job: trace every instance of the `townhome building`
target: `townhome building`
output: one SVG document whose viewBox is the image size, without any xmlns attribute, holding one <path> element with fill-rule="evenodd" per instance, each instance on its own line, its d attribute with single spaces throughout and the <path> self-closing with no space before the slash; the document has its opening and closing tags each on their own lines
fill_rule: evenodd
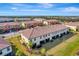
<svg viewBox="0 0 79 59">
<path fill-rule="evenodd" d="M 11 45 L 2 38 L 0 36 L 0 56 L 8 56 L 12 55 L 12 49 Z"/>
<path fill-rule="evenodd" d="M 79 22 L 68 22 L 70 23 L 66 23 L 65 25 L 70 28 L 70 29 L 75 31 L 79 31 Z"/>
<path fill-rule="evenodd" d="M 0 30 L 4 32 L 8 32 L 15 31 L 16 29 L 16 32 L 19 28 L 20 30 L 20 24 L 16 22 L 9 22 L 5 23 L 0 23 Z"/>
<path fill-rule="evenodd" d="M 45 20 L 44 19 L 43 24 L 47 25 L 51 25 L 60 24 L 60 22 L 58 20 L 54 19 L 48 19 L 50 20 Z"/>
<path fill-rule="evenodd" d="M 32 42 L 33 44 L 33 49 L 35 47 L 39 47 L 43 45 L 45 43 L 51 41 L 53 41 L 57 38 L 59 38 L 63 36 L 68 34 L 69 32 L 69 28 L 64 25 L 60 24 L 56 24 L 58 25 L 45 26 L 41 27 L 40 26 L 29 29 L 24 30 L 20 33 L 22 38 L 21 42 L 26 43 L 24 44 L 29 44 L 29 42 Z"/>
</svg>

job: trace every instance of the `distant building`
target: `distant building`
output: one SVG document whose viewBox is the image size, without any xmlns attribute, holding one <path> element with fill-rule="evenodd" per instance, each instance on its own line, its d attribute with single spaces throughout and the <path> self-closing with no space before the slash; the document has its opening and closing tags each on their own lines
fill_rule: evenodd
<svg viewBox="0 0 79 59">
<path fill-rule="evenodd" d="M 49 20 L 45 20 L 44 19 L 43 24 L 48 25 L 52 25 L 59 24 L 61 23 L 57 20 L 55 19 L 51 19 Z"/>
<path fill-rule="evenodd" d="M 70 29 L 75 31 L 79 31 L 79 22 L 68 22 L 70 23 L 66 23 L 65 25 L 70 28 Z"/>
<path fill-rule="evenodd" d="M 27 21 L 17 22 L 8 22 L 0 23 L 0 29 L 7 30 L 12 29 L 16 29 L 20 28 L 20 25 L 26 26 L 26 28 L 29 28 L 37 26 L 41 26 L 42 25 L 42 21 L 38 21 L 30 20 L 25 20 Z M 17 17 L 16 21 L 19 20 Z M 26 19 L 25 17 L 24 19 Z M 21 18 L 20 20 L 22 20 Z"/>
<path fill-rule="evenodd" d="M 7 31 L 7 32 L 10 31 L 14 31 L 20 29 L 20 24 L 16 22 L 9 22 L 5 23 L 0 23 L 0 30 Z"/>
<path fill-rule="evenodd" d="M 37 20 L 39 19 L 39 21 L 33 20 L 26 21 L 18 22 L 8 22 L 0 23 L 0 33 L 3 32 L 12 32 L 16 31 L 27 28 L 33 28 L 38 26 L 51 25 L 59 24 L 59 21 L 57 20 L 48 20 L 42 19 L 41 22 L 39 17 Z M 35 19 L 36 19 L 36 18 L 35 17 Z"/>
<path fill-rule="evenodd" d="M 0 29 L 1 33 L 2 31 L 6 32 L 4 31 L 9 32 L 17 31 L 23 28 L 32 28 L 38 26 L 42 26 L 42 22 L 38 21 L 24 21 L 26 22 L 23 21 L 21 22 L 10 22 L 0 23 Z"/>
<path fill-rule="evenodd" d="M 18 17 L 13 19 L 16 21 L 30 21 L 31 19 L 32 18 L 23 17 L 25 18 L 21 17 L 20 18 Z"/>
<path fill-rule="evenodd" d="M 8 56 L 12 55 L 12 50 L 11 45 L 2 38 L 0 36 L 0 56 L 5 56 L 10 55 Z"/>
<path fill-rule="evenodd" d="M 25 23 L 27 28 L 32 28 L 38 26 L 42 26 L 42 21 L 37 21 L 31 20 L 33 21 L 27 21 L 23 22 Z"/>
<path fill-rule="evenodd" d="M 0 16 L 0 23 L 3 22 L 12 22 L 16 21 L 14 22 L 19 21 L 27 21 L 31 20 L 31 18 L 25 17 L 18 17 L 6 16 Z"/>
<path fill-rule="evenodd" d="M 37 21 L 43 21 L 47 19 L 42 18 L 35 18 L 32 20 Z"/>
<path fill-rule="evenodd" d="M 33 28 L 24 30 L 21 32 L 21 36 L 22 38 L 21 42 L 24 42 L 25 44 L 29 44 L 29 42 L 30 40 L 33 44 L 33 49 L 35 47 L 39 47 L 43 45 L 45 43 L 51 41 L 53 41 L 57 38 L 61 37 L 69 33 L 69 28 L 64 25 L 60 25 L 62 24 L 58 25 L 54 25 L 48 26 L 38 27 L 40 26 Z"/>
<path fill-rule="evenodd" d="M 0 22 L 11 22 L 15 19 L 14 18 L 10 18 L 4 17 L 0 17 Z"/>
</svg>

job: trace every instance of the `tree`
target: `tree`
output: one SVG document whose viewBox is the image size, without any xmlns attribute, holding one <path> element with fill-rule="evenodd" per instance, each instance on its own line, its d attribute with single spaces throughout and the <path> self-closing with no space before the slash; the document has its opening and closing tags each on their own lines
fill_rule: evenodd
<svg viewBox="0 0 79 59">
<path fill-rule="evenodd" d="M 28 48 L 28 50 L 31 54 L 32 52 L 32 47 L 33 45 L 31 41 L 30 40 L 28 44 L 26 44 Z"/>
<path fill-rule="evenodd" d="M 18 50 L 17 49 L 16 56 L 24 56 L 25 54 L 21 52 Z"/>
<path fill-rule="evenodd" d="M 26 28 L 26 24 L 23 22 L 21 22 L 20 25 L 21 29 L 22 29 Z"/>
<path fill-rule="evenodd" d="M 33 45 L 31 41 L 29 41 L 29 45 L 31 49 Z"/>
</svg>

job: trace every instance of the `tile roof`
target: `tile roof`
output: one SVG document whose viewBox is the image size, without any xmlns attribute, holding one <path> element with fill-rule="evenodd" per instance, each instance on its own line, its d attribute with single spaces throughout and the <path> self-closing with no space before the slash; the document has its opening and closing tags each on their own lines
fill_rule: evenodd
<svg viewBox="0 0 79 59">
<path fill-rule="evenodd" d="M 19 22 L 7 22 L 3 23 L 0 23 L 0 26 L 4 26 L 15 25 L 19 25 L 21 23 Z M 32 20 L 34 21 L 24 21 L 25 24 L 39 24 L 43 22 L 41 21 L 36 21 Z M 58 22 L 58 20 L 46 20 L 44 21 L 51 22 Z"/>
<path fill-rule="evenodd" d="M 7 22 L 3 23 L 0 23 L 0 26 L 4 26 L 15 25 L 19 25 L 19 23 L 17 22 Z"/>
<path fill-rule="evenodd" d="M 32 20 L 38 21 L 42 21 L 47 19 L 41 18 L 35 18 Z"/>
<path fill-rule="evenodd" d="M 48 19 L 50 20 L 46 20 L 44 21 L 51 22 L 60 22 L 58 20 L 54 19 Z"/>
<path fill-rule="evenodd" d="M 10 44 L 4 40 L 4 39 L 0 37 L 0 50 L 5 48 L 9 46 L 10 46 Z"/>
<path fill-rule="evenodd" d="M 0 23 L 0 26 L 5 26 L 14 25 L 18 25 L 22 22 L 6 22 L 4 23 Z M 28 24 L 32 24 L 39 23 L 43 23 L 39 21 L 26 21 L 23 23 Z"/>
<path fill-rule="evenodd" d="M 5 21 L 16 20 L 14 19 L 19 20 L 31 20 L 31 18 L 22 18 L 24 17 L 19 18 L 13 17 L 15 18 L 9 17 L 11 18 L 7 17 L 0 17 L 0 21 Z"/>
<path fill-rule="evenodd" d="M 43 23 L 40 21 L 36 21 L 32 20 L 34 21 L 25 21 L 26 24 L 30 24 L 39 23 Z"/>
<path fill-rule="evenodd" d="M 14 18 L 6 18 L 0 17 L 0 21 L 5 21 L 14 20 Z"/>
<path fill-rule="evenodd" d="M 79 22 L 68 22 L 70 23 L 66 23 L 66 25 L 75 26 L 79 26 Z"/>
<path fill-rule="evenodd" d="M 47 26 L 39 27 L 39 26 L 34 28 L 28 29 L 22 31 L 21 34 L 28 38 L 32 38 L 41 36 L 49 33 L 57 31 L 68 28 L 69 27 L 67 27 L 64 25 L 57 25 L 59 24 L 55 25 Z"/>
</svg>

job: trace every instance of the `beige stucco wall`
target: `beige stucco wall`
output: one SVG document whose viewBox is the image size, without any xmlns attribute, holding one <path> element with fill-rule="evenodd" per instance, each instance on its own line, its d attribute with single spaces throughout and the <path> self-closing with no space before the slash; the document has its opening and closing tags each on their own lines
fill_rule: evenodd
<svg viewBox="0 0 79 59">
<path fill-rule="evenodd" d="M 65 25 L 68 27 L 72 30 L 76 31 L 77 27 L 75 26 Z"/>
</svg>

